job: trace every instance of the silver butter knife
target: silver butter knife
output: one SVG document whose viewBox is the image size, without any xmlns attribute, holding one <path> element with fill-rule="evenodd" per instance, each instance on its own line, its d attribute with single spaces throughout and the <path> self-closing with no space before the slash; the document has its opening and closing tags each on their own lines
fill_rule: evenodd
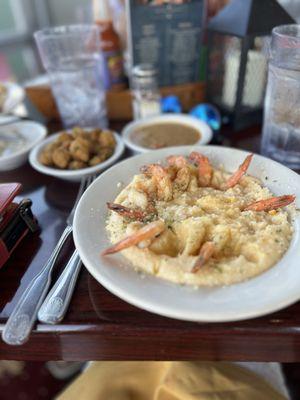
<svg viewBox="0 0 300 400">
<path fill-rule="evenodd" d="M 67 226 L 64 231 L 49 259 L 39 273 L 35 276 L 26 289 L 17 303 L 6 323 L 2 335 L 3 341 L 10 345 L 20 345 L 27 341 L 32 330 L 34 324 L 36 320 L 38 311 L 48 291 L 51 281 L 51 275 L 58 255 L 64 244 L 72 231 L 73 220 L 76 208 L 80 198 L 86 189 L 94 179 L 94 176 L 89 176 L 82 179 L 75 203 L 67 219 Z"/>
</svg>

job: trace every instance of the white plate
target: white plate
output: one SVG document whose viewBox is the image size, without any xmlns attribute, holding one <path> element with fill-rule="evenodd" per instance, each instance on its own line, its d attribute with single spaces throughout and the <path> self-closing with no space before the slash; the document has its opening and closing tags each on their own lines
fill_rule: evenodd
<svg viewBox="0 0 300 400">
<path fill-rule="evenodd" d="M 97 165 L 92 167 L 84 168 L 77 170 L 63 170 L 56 168 L 48 167 L 44 165 L 39 162 L 39 154 L 44 147 L 48 144 L 54 141 L 59 136 L 61 132 L 50 136 L 32 150 L 29 157 L 29 161 L 33 168 L 42 173 L 62 179 L 73 181 L 80 181 L 82 177 L 99 173 L 110 166 L 118 160 L 124 151 L 124 144 L 122 138 L 118 134 L 114 133 L 114 136 L 116 140 L 116 146 L 113 155 L 103 162 Z M 91 128 L 85 128 L 86 131 Z M 63 131 L 65 132 L 71 132 L 70 131 Z"/>
<path fill-rule="evenodd" d="M 0 156 L 0 171 L 5 171 L 14 169 L 19 167 L 27 161 L 30 150 L 41 141 L 45 138 L 47 132 L 46 128 L 42 125 L 36 122 L 30 121 L 21 121 L 13 123 L 6 126 L 0 126 L 0 137 L 2 133 L 8 135 L 10 131 L 17 131 L 21 135 L 27 140 L 27 144 L 21 149 L 16 152 L 9 155 Z"/>
<path fill-rule="evenodd" d="M 158 116 L 150 117 L 131 122 L 125 126 L 122 132 L 122 136 L 124 140 L 125 144 L 134 154 L 138 154 L 151 151 L 156 151 L 151 149 L 143 147 L 138 144 L 132 140 L 132 133 L 139 128 L 152 125 L 159 124 L 172 123 L 176 123 L 180 125 L 185 125 L 194 128 L 200 135 L 200 140 L 194 145 L 203 145 L 209 143 L 213 137 L 212 130 L 209 125 L 202 121 L 192 116 L 184 114 L 163 114 Z"/>
<path fill-rule="evenodd" d="M 25 92 L 23 88 L 19 85 L 15 83 L 11 82 L 1 82 L 1 86 L 2 84 L 5 88 L 6 86 L 7 92 L 6 99 L 4 103 L 2 112 L 5 113 L 9 113 L 13 111 L 13 109 L 23 101 L 25 97 Z"/>
<path fill-rule="evenodd" d="M 145 163 L 157 162 L 172 154 L 188 155 L 192 151 L 199 151 L 206 155 L 216 166 L 223 164 L 228 172 L 233 172 L 249 153 L 234 149 L 215 146 L 190 146 L 158 150 L 127 159 L 113 167 L 99 177 L 88 189 L 83 196 L 76 210 L 74 222 L 74 237 L 76 246 L 87 269 L 103 286 L 122 299 L 136 306 L 154 313 L 182 320 L 216 322 L 240 320 L 261 316 L 283 308 L 300 299 L 300 241 L 299 237 L 300 217 L 297 212 L 293 222 L 295 230 L 291 244 L 286 254 L 274 267 L 259 276 L 239 284 L 223 287 L 193 289 L 189 287 L 182 287 L 148 275 L 141 275 L 131 268 L 129 262 L 119 254 L 100 258 L 100 252 L 110 244 L 105 229 L 105 222 L 107 214 L 106 202 L 114 200 L 121 189 L 118 185 L 119 181 L 126 185 Z M 255 154 L 249 169 L 250 174 L 262 180 L 275 195 L 292 194 L 297 195 L 297 206 L 300 206 L 300 177 L 294 172 L 280 164 Z"/>
</svg>

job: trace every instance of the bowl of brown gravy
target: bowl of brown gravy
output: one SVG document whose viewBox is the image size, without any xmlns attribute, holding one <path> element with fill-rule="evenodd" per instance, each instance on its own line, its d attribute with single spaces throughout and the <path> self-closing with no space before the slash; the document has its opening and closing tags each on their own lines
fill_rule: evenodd
<svg viewBox="0 0 300 400">
<path fill-rule="evenodd" d="M 205 123 L 193 117 L 183 114 L 166 114 L 134 121 L 126 125 L 122 132 L 122 134 L 125 144 L 133 153 L 137 154 L 163 148 L 169 147 L 189 145 L 203 145 L 209 143 L 212 137 L 212 132 L 210 127 Z"/>
</svg>

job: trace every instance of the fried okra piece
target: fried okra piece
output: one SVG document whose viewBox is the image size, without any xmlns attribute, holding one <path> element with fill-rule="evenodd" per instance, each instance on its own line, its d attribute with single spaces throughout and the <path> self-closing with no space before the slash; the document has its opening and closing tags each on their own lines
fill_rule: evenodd
<svg viewBox="0 0 300 400">
<path fill-rule="evenodd" d="M 43 151 L 47 151 L 52 152 L 56 149 L 60 147 L 60 143 L 57 143 L 56 141 L 51 143 L 50 143 L 44 147 Z"/>
<path fill-rule="evenodd" d="M 105 148 L 103 148 L 99 150 L 98 155 L 102 160 L 103 161 L 110 157 L 113 153 L 113 148 L 107 147 Z"/>
<path fill-rule="evenodd" d="M 72 141 L 65 141 L 62 143 L 61 144 L 59 148 L 61 148 L 65 149 L 69 151 Z"/>
<path fill-rule="evenodd" d="M 78 137 L 71 143 L 69 151 L 70 150 L 71 155 L 74 159 L 79 161 L 88 162 L 90 153 L 89 148 L 89 142 L 85 139 Z"/>
<path fill-rule="evenodd" d="M 101 147 L 99 143 L 97 142 L 99 141 L 92 140 L 90 143 L 90 152 L 91 156 L 96 155 L 97 155 L 100 150 Z"/>
<path fill-rule="evenodd" d="M 89 161 L 89 166 L 93 166 L 97 165 L 103 161 L 103 159 L 101 157 L 97 156 L 93 156 Z"/>
<path fill-rule="evenodd" d="M 93 141 L 98 141 L 99 138 L 102 132 L 103 131 L 99 128 L 97 128 L 93 130 L 90 134 L 90 136 Z"/>
<path fill-rule="evenodd" d="M 75 170 L 85 168 L 89 166 L 85 163 L 85 162 L 74 160 L 70 162 L 68 168 L 72 170 Z"/>
<path fill-rule="evenodd" d="M 53 164 L 53 153 L 58 147 L 59 149 L 60 144 L 55 142 L 49 144 L 45 146 L 39 156 L 39 160 L 43 165 L 48 166 L 52 166 Z"/>
<path fill-rule="evenodd" d="M 92 166 L 96 165 L 104 161 L 110 157 L 113 153 L 113 149 L 111 148 L 101 148 L 94 157 L 91 158 L 89 162 L 89 165 Z"/>
<path fill-rule="evenodd" d="M 44 152 L 43 150 L 39 156 L 39 162 L 44 165 L 46 166 L 50 166 L 53 165 L 52 153 L 53 152 L 44 150 Z"/>
<path fill-rule="evenodd" d="M 72 130 L 72 134 L 73 138 L 83 137 L 84 131 L 81 127 L 74 127 Z"/>
<path fill-rule="evenodd" d="M 62 169 L 67 168 L 68 165 L 71 159 L 71 155 L 70 154 L 67 150 L 62 148 L 57 148 L 52 154 L 53 164 L 57 167 L 61 168 Z"/>
<path fill-rule="evenodd" d="M 57 143 L 62 144 L 66 142 L 71 142 L 73 138 L 72 137 L 71 135 L 65 132 L 63 132 L 57 137 L 56 142 Z"/>
<path fill-rule="evenodd" d="M 98 140 L 99 142 L 102 147 L 110 147 L 114 148 L 116 143 L 112 132 L 111 131 L 105 130 L 106 131 L 102 131 L 100 135 Z"/>
</svg>

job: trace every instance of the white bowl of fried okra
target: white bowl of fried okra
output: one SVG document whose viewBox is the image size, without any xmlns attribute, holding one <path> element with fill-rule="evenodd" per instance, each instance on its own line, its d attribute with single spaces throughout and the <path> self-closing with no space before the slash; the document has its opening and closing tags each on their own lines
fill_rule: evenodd
<svg viewBox="0 0 300 400">
<path fill-rule="evenodd" d="M 114 132 L 106 129 L 94 128 L 84 128 L 76 127 L 70 130 L 64 130 L 48 137 L 42 142 L 32 149 L 29 158 L 30 163 L 33 168 L 42 173 L 66 180 L 76 181 L 80 181 L 82 177 L 99 173 L 117 161 L 124 151 L 124 145 L 121 137 Z"/>
</svg>

